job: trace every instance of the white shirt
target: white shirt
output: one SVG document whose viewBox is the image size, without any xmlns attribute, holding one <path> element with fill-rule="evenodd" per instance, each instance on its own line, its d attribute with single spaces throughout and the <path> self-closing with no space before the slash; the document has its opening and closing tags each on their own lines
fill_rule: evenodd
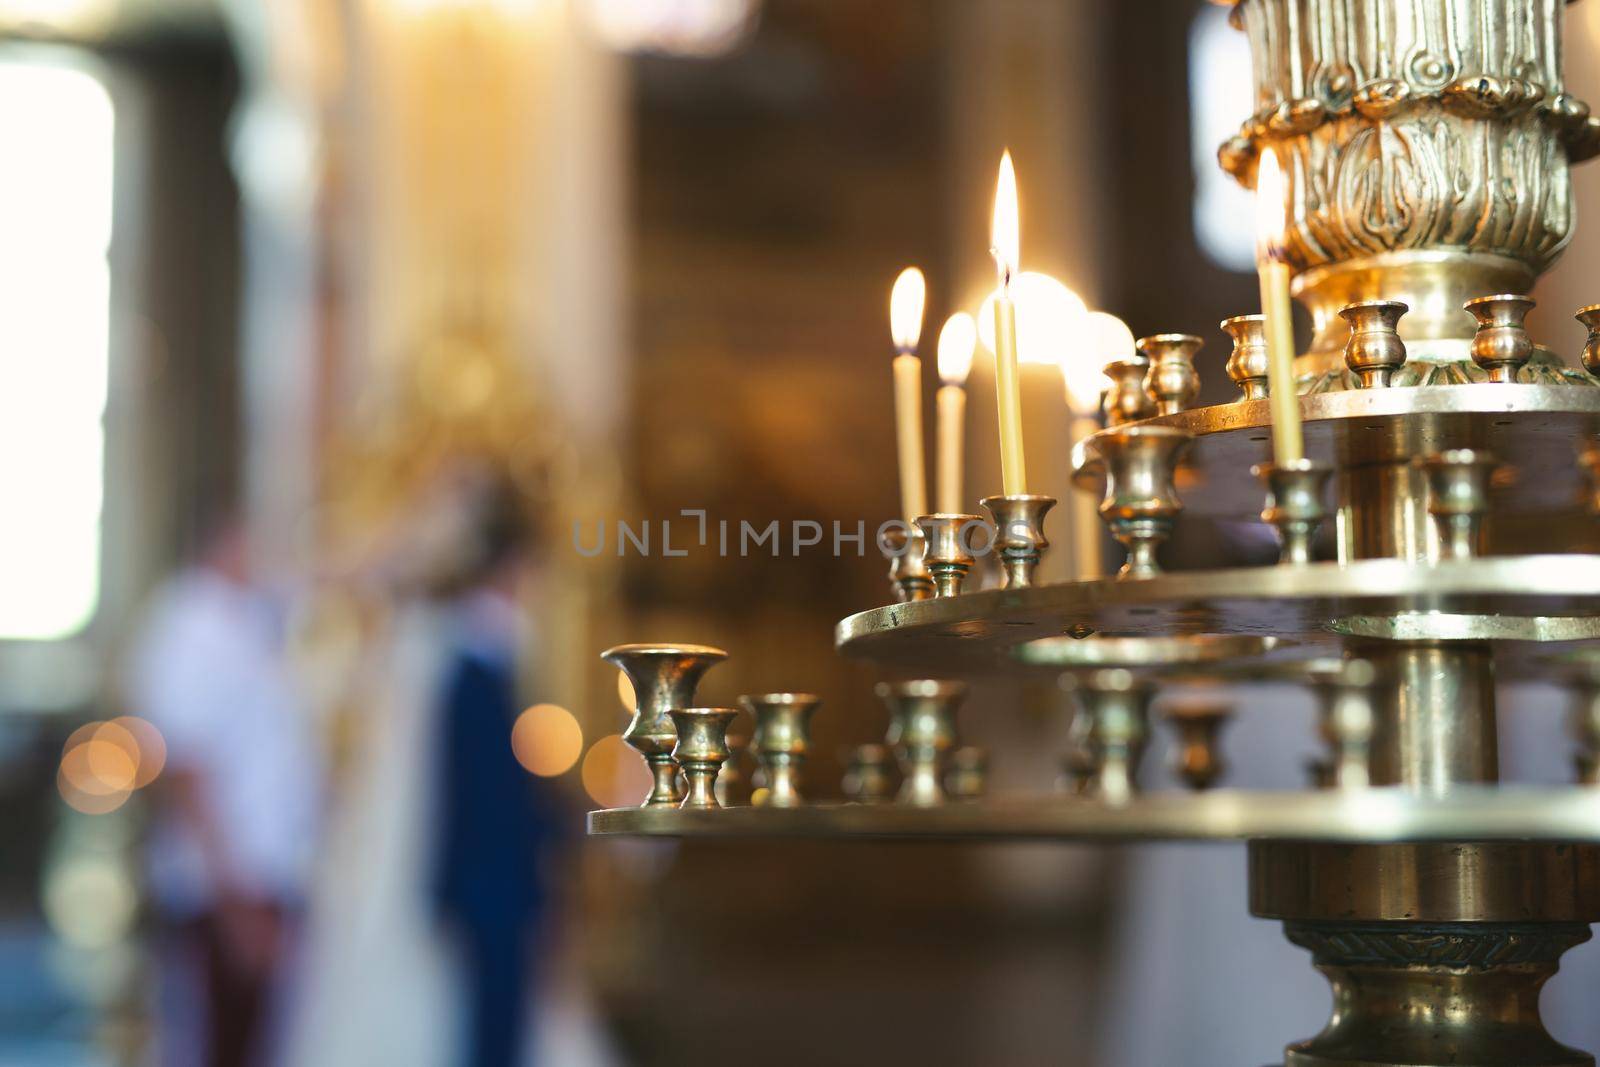
<svg viewBox="0 0 1600 1067">
<path fill-rule="evenodd" d="M 268 900 L 289 901 L 303 894 L 314 852 L 321 768 L 304 706 L 291 681 L 278 632 L 265 598 L 216 574 L 195 568 L 176 577 L 157 596 L 132 660 L 130 684 L 135 710 L 159 728 L 167 744 L 167 770 L 193 774 L 219 836 L 225 876 L 231 886 Z M 214 903 L 217 887 L 194 829 L 171 814 L 158 822 L 150 847 L 150 880 L 157 902 L 179 916 L 202 912 Z"/>
</svg>

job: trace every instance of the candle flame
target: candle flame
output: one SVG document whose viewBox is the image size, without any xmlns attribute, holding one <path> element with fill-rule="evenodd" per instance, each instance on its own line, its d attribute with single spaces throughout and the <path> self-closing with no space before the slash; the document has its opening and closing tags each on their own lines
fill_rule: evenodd
<svg viewBox="0 0 1600 1067">
<path fill-rule="evenodd" d="M 1008 149 L 1002 155 L 994 204 L 991 237 L 991 251 L 1004 284 L 1020 270 L 1020 229 L 1017 185 L 1014 167 L 1010 153 Z"/>
<path fill-rule="evenodd" d="M 926 295 L 926 282 L 923 274 L 917 267 L 907 267 L 897 278 L 892 290 L 890 310 L 892 339 L 896 349 L 902 353 L 913 353 L 917 348 L 922 330 Z"/>
<path fill-rule="evenodd" d="M 957 312 L 948 318 L 941 331 L 938 344 L 938 372 L 944 384 L 954 386 L 964 385 L 970 372 L 977 340 L 977 326 L 972 316 L 966 312 Z"/>
<path fill-rule="evenodd" d="M 1286 187 L 1277 154 L 1273 149 L 1266 149 L 1262 153 L 1258 167 L 1256 186 L 1256 218 L 1258 251 L 1261 258 L 1276 258 L 1282 255 L 1286 224 Z"/>
</svg>

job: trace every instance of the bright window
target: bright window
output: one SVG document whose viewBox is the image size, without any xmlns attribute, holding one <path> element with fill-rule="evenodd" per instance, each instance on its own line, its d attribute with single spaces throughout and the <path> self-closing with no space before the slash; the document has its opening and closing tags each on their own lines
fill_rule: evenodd
<svg viewBox="0 0 1600 1067">
<path fill-rule="evenodd" d="M 114 115 L 110 97 L 99 79 L 71 67 L 0 58 L 0 230 L 0 638 L 43 640 L 69 637 L 89 624 L 98 604 L 105 411 L 108 373 L 109 253 L 112 220 Z"/>
<path fill-rule="evenodd" d="M 1205 5 L 1191 26 L 1190 49 L 1191 148 L 1195 175 L 1194 225 L 1199 245 L 1209 258 L 1223 267 L 1239 271 L 1254 270 L 1254 210 L 1251 196 L 1218 166 L 1216 148 L 1237 132 L 1242 121 L 1254 110 L 1251 59 L 1246 36 L 1229 25 L 1229 10 L 1217 5 Z"/>
</svg>

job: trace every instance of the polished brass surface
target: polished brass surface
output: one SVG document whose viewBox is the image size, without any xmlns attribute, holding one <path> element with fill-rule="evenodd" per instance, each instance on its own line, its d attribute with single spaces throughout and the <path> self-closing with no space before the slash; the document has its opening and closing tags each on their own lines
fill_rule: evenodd
<svg viewBox="0 0 1600 1067">
<path fill-rule="evenodd" d="M 1361 645 L 1361 654 L 1373 663 L 1382 681 L 1377 698 L 1377 728 L 1373 740 L 1372 781 L 1381 785 L 1399 784 L 1417 790 L 1443 793 L 1462 783 L 1491 783 L 1498 779 L 1498 756 L 1493 659 L 1488 643 L 1468 642 L 1377 642 Z"/>
<path fill-rule="evenodd" d="M 1269 358 L 1265 334 L 1265 318 L 1261 314 L 1235 316 L 1222 321 L 1219 327 L 1232 338 L 1234 346 L 1225 367 L 1227 375 L 1241 390 L 1240 400 L 1266 400 L 1269 395 L 1268 369 Z"/>
<path fill-rule="evenodd" d="M 945 777 L 945 791 L 950 799 L 960 801 L 973 801 L 981 799 L 988 791 L 989 754 L 986 749 L 975 746 L 961 746 L 951 754 Z"/>
<path fill-rule="evenodd" d="M 1574 316 L 1588 331 L 1580 362 L 1591 375 L 1600 374 L 1600 304 L 1583 307 Z"/>
<path fill-rule="evenodd" d="M 1032 641 L 1012 649 L 1012 655 L 1018 663 L 1059 670 L 1098 667 L 1191 671 L 1206 667 L 1220 668 L 1232 663 L 1259 658 L 1281 648 L 1287 654 L 1292 652 L 1292 642 L 1265 636 L 1198 634 L 1179 637 L 1099 637 L 1089 638 L 1055 637 Z"/>
<path fill-rule="evenodd" d="M 1323 503 L 1327 485 L 1334 472 L 1330 466 L 1303 459 L 1283 466 L 1269 463 L 1257 464 L 1251 472 L 1267 484 L 1268 496 L 1260 518 L 1278 529 L 1281 543 L 1280 563 L 1304 565 L 1313 561 L 1312 538 L 1326 513 Z"/>
<path fill-rule="evenodd" d="M 1101 406 L 1108 426 L 1116 426 L 1154 416 L 1157 412 L 1155 403 L 1145 391 L 1144 384 L 1149 368 L 1149 360 L 1140 358 L 1113 361 L 1105 365 L 1104 371 L 1109 383 Z"/>
<path fill-rule="evenodd" d="M 1092 772 L 1085 793 L 1110 805 L 1126 804 L 1137 791 L 1137 774 L 1148 740 L 1148 709 L 1154 692 L 1148 683 L 1127 669 L 1101 669 L 1063 676 L 1062 683 L 1078 700 L 1083 726 L 1075 730 L 1082 738 Z"/>
<path fill-rule="evenodd" d="M 916 519 L 926 545 L 924 564 L 932 576 L 937 597 L 953 597 L 961 594 L 963 584 L 975 561 L 971 539 L 978 530 L 984 530 L 982 547 L 988 548 L 989 528 L 982 518 L 973 515 L 940 513 Z"/>
<path fill-rule="evenodd" d="M 1199 394 L 1200 380 L 1194 366 L 1194 359 L 1204 344 L 1204 339 L 1194 335 L 1171 333 L 1142 338 L 1137 343 L 1137 349 L 1150 363 L 1143 385 L 1146 394 L 1154 404 L 1157 415 L 1171 415 L 1186 409 Z"/>
<path fill-rule="evenodd" d="M 1340 317 L 1348 324 L 1350 335 L 1344 350 L 1344 360 L 1347 367 L 1357 378 L 1362 388 L 1384 388 L 1389 386 L 1395 373 L 1405 366 L 1408 352 L 1398 333 L 1398 324 L 1409 309 L 1406 304 L 1395 301 L 1367 301 L 1349 304 L 1339 310 Z"/>
<path fill-rule="evenodd" d="M 809 751 L 811 718 L 822 702 L 818 696 L 800 693 L 771 693 L 741 696 L 738 701 L 752 715 L 755 724 L 752 745 L 765 777 L 765 792 L 759 795 L 761 805 L 777 808 L 795 807 L 803 803 L 799 787 L 799 773 Z"/>
<path fill-rule="evenodd" d="M 1221 731 L 1233 714 L 1233 705 L 1224 703 L 1188 701 L 1168 704 L 1163 709 L 1163 717 L 1177 731 L 1179 744 L 1173 751 L 1173 769 L 1188 787 L 1197 791 L 1213 788 L 1225 773 L 1226 763 L 1220 752 Z"/>
<path fill-rule="evenodd" d="M 676 708 L 668 711 L 678 736 L 671 754 L 682 770 L 687 789 L 680 807 L 692 809 L 721 807 L 715 793 L 715 785 L 720 769 L 729 756 L 727 730 L 738 714 L 738 710 L 729 708 Z"/>
<path fill-rule="evenodd" d="M 1428 512 L 1436 522 L 1444 559 L 1469 560 L 1481 551 L 1481 536 L 1483 519 L 1488 511 L 1490 479 L 1499 462 L 1486 451 L 1469 449 L 1452 449 L 1418 458 L 1417 464 L 1428 474 L 1429 488 Z"/>
<path fill-rule="evenodd" d="M 891 562 L 889 576 L 896 600 L 903 603 L 933 598 L 935 592 L 934 582 L 925 565 L 926 543 L 919 530 L 908 531 L 898 526 L 890 526 L 881 532 L 881 547 Z"/>
<path fill-rule="evenodd" d="M 1256 916 L 1284 919 L 1289 940 L 1312 951 L 1315 965 L 1327 975 L 1334 990 L 1334 1017 L 1319 1036 L 1289 1047 L 1285 1063 L 1314 1067 L 1373 1064 L 1444 1065 L 1592 1064 L 1592 1058 L 1554 1043 L 1538 1018 L 1538 991 L 1566 949 L 1588 938 L 1587 924 L 1600 918 L 1600 846 L 1483 841 L 1352 845 L 1287 841 L 1253 841 L 1250 846 L 1250 908 Z"/>
<path fill-rule="evenodd" d="M 1500 294 L 1480 297 L 1465 302 L 1464 308 L 1478 323 L 1470 348 L 1472 361 L 1485 372 L 1490 382 L 1505 383 L 1515 382 L 1519 371 L 1533 356 L 1533 344 L 1524 325 L 1526 317 L 1536 304 L 1533 300 L 1524 296 Z"/>
<path fill-rule="evenodd" d="M 842 784 L 842 791 L 849 800 L 863 804 L 888 804 L 894 799 L 897 775 L 893 754 L 888 746 L 880 744 L 864 744 L 853 748 Z"/>
<path fill-rule="evenodd" d="M 1319 788 L 1364 789 L 1371 783 L 1372 744 L 1376 726 L 1374 694 L 1378 673 L 1367 659 L 1346 659 L 1306 671 L 1319 701 L 1319 732 L 1327 748 L 1327 758 L 1312 765 L 1315 782 Z"/>
<path fill-rule="evenodd" d="M 1104 497 L 1098 510 L 1116 539 L 1128 548 L 1129 556 L 1116 578 L 1148 579 L 1160 573 L 1155 551 L 1169 536 L 1183 505 L 1173 486 L 1175 468 L 1192 439 L 1187 433 L 1167 427 L 1140 425 L 1114 428 L 1091 437 L 1090 446 L 1103 464 L 1106 476 Z"/>
<path fill-rule="evenodd" d="M 671 753 L 678 737 L 668 711 L 692 706 L 697 685 L 706 671 L 728 657 L 726 651 L 699 645 L 629 644 L 609 648 L 600 657 L 622 671 L 632 684 L 637 706 L 622 739 L 644 757 L 652 773 L 653 786 L 643 805 L 650 807 L 677 807 L 684 797 L 679 784 L 679 768 Z"/>
<path fill-rule="evenodd" d="M 999 554 L 1006 589 L 1023 589 L 1032 585 L 1034 574 L 1044 551 L 1049 545 L 1043 530 L 1045 517 L 1057 502 L 1054 498 L 1040 495 L 1000 495 L 986 498 L 979 502 L 992 516 L 995 529 L 994 548 Z"/>
<path fill-rule="evenodd" d="M 1530 841 L 1600 843 L 1600 790 L 1573 786 L 1552 789 L 1462 786 L 1447 796 L 1433 796 L 1396 788 L 1278 792 L 1234 790 L 1145 792 L 1121 806 L 1062 794 L 920 808 L 908 805 L 814 804 L 795 809 L 731 808 L 703 812 L 668 809 L 619 809 L 590 813 L 588 826 L 593 834 L 704 837 L 797 836 L 982 840 L 1136 841 L 1276 839 L 1331 842 Z"/>
<path fill-rule="evenodd" d="M 750 804 L 752 790 L 751 778 L 745 767 L 749 753 L 744 742 L 728 738 L 729 754 L 716 776 L 714 792 L 718 805 L 726 807 Z"/>
<path fill-rule="evenodd" d="M 960 682 L 922 679 L 878 684 L 876 691 L 891 713 L 888 742 L 894 749 L 904 775 L 898 802 L 915 807 L 931 807 L 944 803 L 943 775 L 948 754 L 956 745 L 956 711 L 967 695 L 969 687 Z"/>
</svg>

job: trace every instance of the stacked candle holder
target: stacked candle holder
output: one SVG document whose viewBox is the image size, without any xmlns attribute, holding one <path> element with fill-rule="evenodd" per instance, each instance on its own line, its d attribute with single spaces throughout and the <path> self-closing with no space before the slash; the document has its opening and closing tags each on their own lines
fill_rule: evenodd
<svg viewBox="0 0 1600 1067">
<path fill-rule="evenodd" d="M 1244 0 L 1235 19 L 1251 38 L 1259 113 L 1247 117 L 1218 158 L 1258 196 L 1260 304 L 1220 323 L 1229 344 L 1215 361 L 1237 388 L 1224 403 L 1199 404 L 1205 331 L 1110 337 L 1085 326 L 1071 347 L 1105 365 L 1097 403 L 1073 400 L 1071 456 L 1027 456 L 1033 465 L 1071 463 L 1073 500 L 1030 493 L 1021 432 L 1016 357 L 1029 336 L 1010 157 L 1003 164 L 992 233 L 999 285 L 970 322 L 952 320 L 941 335 L 936 505 L 923 490 L 918 339 L 927 285 L 919 272 L 893 302 L 901 522 L 882 542 L 894 565 L 889 600 L 838 622 L 837 651 L 882 667 L 889 733 L 850 752 L 842 783 L 786 782 L 796 694 L 747 698 L 753 715 L 782 708 L 792 726 L 772 730 L 768 803 L 711 809 L 726 711 L 693 708 L 692 683 L 720 654 L 684 645 L 671 657 L 652 645 L 618 659 L 642 696 L 627 736 L 653 770 L 644 808 L 593 813 L 594 834 L 1096 841 L 1249 840 L 1250 911 L 1281 923 L 1333 985 L 1338 1012 L 1323 1033 L 1287 1047 L 1293 1067 L 1369 1064 L 1592 1067 L 1592 1057 L 1556 1044 L 1538 1019 L 1538 989 L 1600 913 L 1600 317 L 1600 302 L 1576 311 L 1588 340 L 1564 356 L 1545 343 L 1531 288 L 1571 234 L 1569 165 L 1600 153 L 1600 120 L 1562 89 L 1557 0 L 1503 0 L 1488 21 L 1478 0 L 1406 0 L 1367 6 Z M 1006 759 L 960 745 L 956 720 L 1017 714 L 986 679 L 1046 679 L 1061 689 L 1060 784 L 1027 790 L 1005 780 Z M 1506 789 L 1499 774 L 1500 694 L 1529 679 L 1570 690 L 1571 783 Z M 1260 687 L 1301 686 L 1317 710 L 1301 789 L 1264 791 L 1229 785 L 1257 718 L 1232 715 Z M 1001 463 L 968 498 L 959 469 L 961 392 L 978 335 L 993 354 Z M 1117 573 L 1040 581 L 1052 538 L 1076 547 L 1095 512 L 1126 555 Z M 1448 181 L 1329 181 L 1401 144 L 1414 165 L 1449 142 Z M 1312 312 L 1310 346 L 1295 344 L 1290 299 Z M 1176 786 L 1152 787 L 1158 747 Z"/>
</svg>

